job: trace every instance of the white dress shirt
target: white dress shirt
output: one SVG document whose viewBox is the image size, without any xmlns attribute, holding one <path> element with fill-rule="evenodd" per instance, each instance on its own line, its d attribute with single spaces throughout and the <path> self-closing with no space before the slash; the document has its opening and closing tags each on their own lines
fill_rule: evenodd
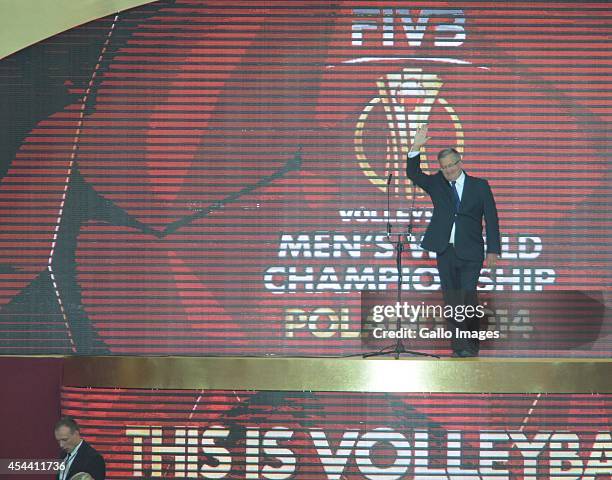
<svg viewBox="0 0 612 480">
<path fill-rule="evenodd" d="M 457 178 L 455 186 L 456 189 L 459 197 L 460 202 L 461 201 L 465 180 L 465 174 L 462 170 L 461 173 L 459 177 Z M 454 244 L 455 242 L 455 222 L 453 222 L 453 224 L 450 235 L 449 242 L 450 243 Z"/>
<path fill-rule="evenodd" d="M 77 454 L 79 447 L 82 445 L 83 441 L 82 439 L 80 442 L 64 460 L 64 466 L 65 466 L 64 470 L 60 472 L 59 480 L 66 480 L 68 472 L 73 462 L 73 461 Z"/>
</svg>

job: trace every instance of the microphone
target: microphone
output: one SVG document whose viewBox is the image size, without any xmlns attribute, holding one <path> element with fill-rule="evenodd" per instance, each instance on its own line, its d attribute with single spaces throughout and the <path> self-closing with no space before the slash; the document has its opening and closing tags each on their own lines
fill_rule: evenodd
<svg viewBox="0 0 612 480">
<path fill-rule="evenodd" d="M 387 216 L 387 238 L 391 238 L 391 233 L 390 212 L 390 185 L 393 175 L 392 171 L 388 176 L 387 183 Z"/>
<path fill-rule="evenodd" d="M 413 238 L 413 222 L 414 218 L 413 215 L 415 204 L 416 190 L 416 186 L 413 181 L 413 186 L 412 199 L 410 208 L 409 221 L 406 232 L 404 236 L 408 244 Z M 415 240 L 416 242 L 416 237 Z"/>
</svg>

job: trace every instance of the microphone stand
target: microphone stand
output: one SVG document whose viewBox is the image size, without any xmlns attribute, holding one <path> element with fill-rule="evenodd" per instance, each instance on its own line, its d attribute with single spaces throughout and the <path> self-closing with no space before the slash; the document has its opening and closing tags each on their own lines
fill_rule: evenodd
<svg viewBox="0 0 612 480">
<path fill-rule="evenodd" d="M 422 352 L 409 350 L 405 347 L 402 339 L 398 337 L 394 345 L 387 346 L 376 352 L 369 352 L 362 355 L 363 358 L 382 356 L 389 354 L 394 354 L 395 359 L 399 359 L 400 355 L 404 353 L 412 355 L 440 358 L 438 355 Z M 397 273 L 397 304 L 401 306 L 401 294 L 403 282 L 402 261 L 402 254 L 404 247 L 403 234 L 397 233 L 397 242 L 393 242 L 396 259 Z M 387 180 L 387 237 L 391 241 L 390 202 L 390 185 L 393 173 L 390 173 Z M 414 209 L 415 192 L 413 192 L 411 207 L 409 213 L 409 223 L 406 235 L 407 240 L 411 238 L 412 234 L 413 220 L 412 213 Z M 396 332 L 400 332 L 402 328 L 401 323 L 401 315 L 396 315 Z"/>
</svg>

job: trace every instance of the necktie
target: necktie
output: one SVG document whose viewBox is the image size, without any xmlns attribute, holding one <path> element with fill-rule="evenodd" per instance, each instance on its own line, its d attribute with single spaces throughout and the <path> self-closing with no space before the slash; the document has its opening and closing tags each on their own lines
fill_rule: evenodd
<svg viewBox="0 0 612 480">
<path fill-rule="evenodd" d="M 456 213 L 459 209 L 460 204 L 460 200 L 457 189 L 456 188 L 456 181 L 451 181 L 451 184 L 453 196 L 455 204 L 455 211 Z"/>
<path fill-rule="evenodd" d="M 70 467 L 71 458 L 73 453 L 69 453 L 64 459 L 63 463 L 65 468 L 61 472 L 60 476 L 60 480 L 64 480 L 67 478 L 67 474 Z"/>
</svg>

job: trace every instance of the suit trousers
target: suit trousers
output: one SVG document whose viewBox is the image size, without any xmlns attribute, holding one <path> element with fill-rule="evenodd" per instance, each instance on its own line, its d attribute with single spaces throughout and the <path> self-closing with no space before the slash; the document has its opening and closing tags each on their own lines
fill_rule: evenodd
<svg viewBox="0 0 612 480">
<path fill-rule="evenodd" d="M 444 301 L 446 305 L 451 305 L 458 312 L 457 307 L 463 305 L 478 306 L 477 287 L 478 281 L 483 262 L 463 259 L 458 257 L 453 244 L 448 244 L 447 248 L 441 253 L 437 254 L 437 264 Z M 478 331 L 480 327 L 480 320 L 477 315 L 470 315 L 460 319 L 457 314 L 454 318 L 447 319 L 449 328 L 453 333 L 451 344 L 452 351 L 467 350 L 477 353 L 479 349 L 479 341 L 475 339 L 468 339 L 456 338 L 456 331 Z"/>
</svg>

